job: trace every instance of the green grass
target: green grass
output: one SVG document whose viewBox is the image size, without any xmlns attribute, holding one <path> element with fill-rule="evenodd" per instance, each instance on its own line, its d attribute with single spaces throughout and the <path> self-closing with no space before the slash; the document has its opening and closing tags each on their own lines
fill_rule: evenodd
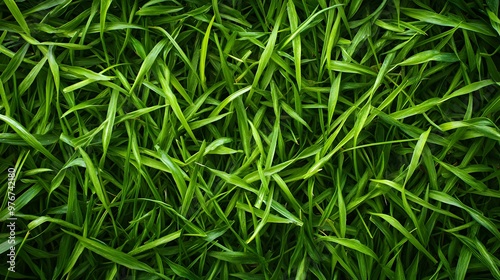
<svg viewBox="0 0 500 280">
<path fill-rule="evenodd" d="M 261 0 L 243 1 L 107 0 L 81 1 L 69 0 L 23 1 L 7 0 L 0 2 L 0 191 L 1 195 L 0 274 L 5 279 L 445 279 L 500 279 L 500 71 L 500 34 L 499 1 L 463 1 Z M 8 272 L 6 262 L 9 249 L 8 168 L 16 167 L 16 273 Z"/>
</svg>

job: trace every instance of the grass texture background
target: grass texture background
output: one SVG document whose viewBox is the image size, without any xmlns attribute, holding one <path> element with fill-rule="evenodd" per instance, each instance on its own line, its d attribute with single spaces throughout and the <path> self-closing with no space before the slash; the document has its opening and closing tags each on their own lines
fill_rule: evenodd
<svg viewBox="0 0 500 280">
<path fill-rule="evenodd" d="M 1 277 L 11 279 L 430 279 L 500 279 L 500 93 L 500 34 L 499 1 L 319 0 L 182 1 L 166 0 L 45 0 L 5 0 L 0 3 L 0 182 L 2 227 L 0 231 Z M 7 175 L 10 167 L 16 167 L 16 273 L 8 273 L 4 259 L 9 249 Z"/>
</svg>

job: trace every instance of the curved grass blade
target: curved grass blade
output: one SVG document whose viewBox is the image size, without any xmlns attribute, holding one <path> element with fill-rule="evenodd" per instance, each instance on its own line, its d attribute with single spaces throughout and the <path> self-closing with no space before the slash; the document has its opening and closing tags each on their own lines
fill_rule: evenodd
<svg viewBox="0 0 500 280">
<path fill-rule="evenodd" d="M 50 152 L 31 134 L 19 123 L 15 120 L 10 117 L 0 114 L 0 120 L 6 123 L 28 144 L 36 150 L 43 154 L 49 159 L 54 162 L 57 166 L 62 167 L 63 165 L 61 161 L 59 160 Z"/>
<path fill-rule="evenodd" d="M 379 259 L 377 255 L 367 246 L 363 244 L 358 240 L 354 239 L 343 238 L 339 238 L 331 236 L 321 236 L 317 239 L 321 240 L 338 244 L 345 247 L 349 248 L 364 254 L 371 257 L 376 260 L 378 260 Z"/>
<path fill-rule="evenodd" d="M 370 215 L 376 216 L 382 218 L 407 238 L 410 243 L 414 245 L 417 249 L 428 257 L 432 262 L 437 263 L 437 261 L 433 255 L 411 234 L 406 228 L 402 226 L 400 222 L 393 217 L 385 214 L 376 213 L 370 212 Z"/>
<path fill-rule="evenodd" d="M 164 279 L 169 279 L 165 276 L 162 276 L 159 274 L 152 268 L 148 265 L 131 256 L 130 255 L 105 245 L 101 243 L 85 237 L 63 230 L 67 234 L 77 239 L 81 245 L 82 245 L 87 249 L 113 262 L 131 269 L 148 272 L 160 276 Z"/>
<path fill-rule="evenodd" d="M 22 13 L 14 0 L 4 0 L 4 2 L 11 13 L 19 25 L 25 33 L 29 35 L 30 33 L 30 29 L 27 23 L 24 18 L 24 16 Z"/>
</svg>

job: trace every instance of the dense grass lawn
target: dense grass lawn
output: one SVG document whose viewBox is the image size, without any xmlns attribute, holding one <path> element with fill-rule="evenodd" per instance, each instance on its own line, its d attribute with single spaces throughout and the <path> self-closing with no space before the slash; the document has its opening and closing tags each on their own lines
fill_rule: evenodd
<svg viewBox="0 0 500 280">
<path fill-rule="evenodd" d="M 258 279 L 376 279 L 500 279 L 500 31 L 499 0 L 395 0 L 373 1 L 351 0 L 44 0 L 3 0 L 0 4 L 0 221 L 1 279 Z"/>
</svg>

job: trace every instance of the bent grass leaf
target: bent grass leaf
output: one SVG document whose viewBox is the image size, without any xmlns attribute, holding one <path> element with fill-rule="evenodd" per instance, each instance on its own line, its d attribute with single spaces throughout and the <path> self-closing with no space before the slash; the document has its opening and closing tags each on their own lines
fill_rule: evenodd
<svg viewBox="0 0 500 280">
<path fill-rule="evenodd" d="M 439 51 L 435 50 L 429 50 L 414 55 L 407 59 L 402 62 L 398 63 L 399 66 L 405 66 L 416 65 L 429 62 L 432 61 L 442 62 L 446 62 L 450 63 L 459 61 L 459 59 L 455 54 L 451 53 L 443 53 Z"/>
<path fill-rule="evenodd" d="M 53 155 L 30 133 L 19 123 L 15 120 L 10 117 L 0 114 L 0 120 L 7 124 L 29 145 L 46 156 L 46 157 L 52 161 L 60 167 L 62 167 L 63 163 Z"/>
<path fill-rule="evenodd" d="M 466 211 L 473 219 L 492 233 L 496 238 L 500 238 L 500 232 L 495 224 L 481 213 L 474 209 L 462 203 L 462 202 L 446 193 L 437 191 L 431 191 L 429 195 L 430 198 L 441 202 L 447 204 L 460 208 Z"/>
<path fill-rule="evenodd" d="M 136 248 L 129 252 L 129 255 L 133 256 L 154 248 L 178 239 L 181 235 L 181 230 L 177 231 L 157 239 L 153 241 L 151 241 L 141 246 Z"/>
<path fill-rule="evenodd" d="M 127 254 L 105 245 L 100 242 L 75 234 L 65 230 L 62 230 L 67 234 L 75 238 L 87 249 L 113 262 L 131 269 L 148 272 L 154 274 L 158 275 L 158 273 L 152 268 L 146 264 Z M 162 279 L 168 279 L 167 277 L 163 276 Z"/>
<path fill-rule="evenodd" d="M 4 0 L 4 2 L 11 13 L 19 25 L 25 33 L 29 35 L 30 33 L 30 29 L 22 13 L 14 0 Z"/>
<path fill-rule="evenodd" d="M 371 257 L 376 260 L 378 260 L 378 258 L 376 254 L 370 248 L 363 244 L 358 240 L 354 239 L 343 238 L 339 238 L 330 236 L 320 236 L 318 240 L 322 240 L 338 244 L 345 247 L 349 248 L 364 254 Z"/>
<path fill-rule="evenodd" d="M 397 230 L 404 236 L 407 238 L 410 243 L 414 245 L 417 249 L 428 257 L 432 262 L 437 263 L 437 261 L 433 255 L 411 234 L 406 228 L 402 226 L 400 222 L 393 217 L 385 214 L 375 213 L 370 213 L 371 215 L 376 216 L 381 218 L 387 222 Z"/>
</svg>

